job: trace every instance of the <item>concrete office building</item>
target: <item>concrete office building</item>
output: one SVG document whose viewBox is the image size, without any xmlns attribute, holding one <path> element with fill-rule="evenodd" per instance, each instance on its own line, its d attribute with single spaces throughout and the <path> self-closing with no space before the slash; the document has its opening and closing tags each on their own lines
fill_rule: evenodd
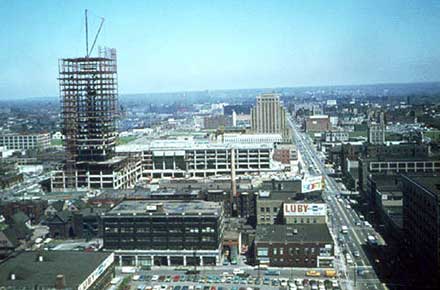
<svg viewBox="0 0 440 290">
<path fill-rule="evenodd" d="M 265 265 L 273 267 L 332 267 L 334 258 L 334 249 L 333 240 L 326 224 L 305 224 L 303 225 L 257 225 L 254 245 L 256 264 Z"/>
<path fill-rule="evenodd" d="M 349 133 L 344 131 L 326 131 L 323 137 L 323 141 L 332 143 L 337 142 L 347 142 L 349 139 Z"/>
<path fill-rule="evenodd" d="M 256 203 L 256 210 L 257 224 L 260 225 L 267 224 L 271 225 L 279 223 L 282 223 L 282 205 L 285 201 L 289 201 L 295 197 L 292 193 L 282 192 L 276 192 L 272 193 L 269 191 L 260 191 L 257 196 Z"/>
<path fill-rule="evenodd" d="M 386 130 L 384 113 L 382 112 L 381 112 L 377 121 L 375 120 L 374 119 L 374 114 L 370 113 L 369 117 L 367 133 L 368 135 L 368 143 L 373 144 L 384 144 L 385 142 L 385 132 Z"/>
<path fill-rule="evenodd" d="M 233 125 L 233 121 L 231 116 L 221 115 L 215 115 L 211 116 L 205 116 L 203 119 L 203 128 L 206 129 L 215 129 L 234 126 Z"/>
<path fill-rule="evenodd" d="M 280 143 L 284 140 L 281 134 L 242 134 L 226 133 L 221 135 L 220 135 L 217 140 L 219 139 L 223 142 L 225 143 L 238 144 L 259 144 L 263 143 L 268 144 Z"/>
<path fill-rule="evenodd" d="M 440 236 L 440 175 L 420 176 L 402 175 L 403 207 L 403 226 L 405 239 L 408 243 L 409 249 L 417 263 L 421 266 L 422 271 L 424 286 L 435 287 L 432 289 L 438 289 L 440 276 L 440 250 L 439 246 Z"/>
<path fill-rule="evenodd" d="M 381 156 L 373 158 L 359 158 L 359 189 L 363 194 L 367 194 L 367 179 L 369 175 L 393 175 L 405 173 L 431 173 L 440 172 L 440 162 L 437 157 L 408 157 L 410 158 L 388 156 L 390 157 Z"/>
<path fill-rule="evenodd" d="M 224 211 L 221 203 L 194 200 L 190 201 L 177 201 L 127 200 L 122 202 L 102 216 L 104 236 L 104 249 L 115 252 L 119 265 L 215 265 L 220 263 L 224 224 Z"/>
<path fill-rule="evenodd" d="M 252 174 L 257 174 L 263 172 L 277 172 L 283 169 L 273 162 L 273 145 L 267 144 L 242 144 L 220 143 L 210 143 L 191 140 L 155 140 L 147 144 L 130 144 L 117 147 L 117 151 L 120 155 L 131 154 L 140 154 L 142 161 L 142 178 L 146 180 L 169 177 L 170 178 L 207 177 L 219 175 L 230 175 L 232 166 L 232 151 L 235 150 L 235 169 L 237 175 Z"/>
<path fill-rule="evenodd" d="M 253 132 L 260 134 L 281 134 L 284 140 L 291 143 L 291 136 L 290 129 L 287 123 L 286 111 L 280 100 L 280 96 L 276 94 L 263 94 L 258 96 L 257 97 L 256 104 L 251 110 L 251 128 Z"/>
<path fill-rule="evenodd" d="M 47 149 L 50 145 L 51 138 L 49 133 L 30 134 L 9 133 L 5 134 L 0 134 L 0 147 L 5 147 L 11 150 L 19 150 L 40 149 Z"/>
<path fill-rule="evenodd" d="M 87 57 L 61 59 L 59 65 L 59 80 L 60 86 L 63 134 L 65 135 L 64 144 L 66 155 L 66 160 L 63 169 L 52 172 L 51 181 L 51 191 L 58 191 L 95 188 L 100 189 L 105 188 L 124 189 L 133 187 L 140 177 L 141 173 L 140 161 L 137 156 L 123 157 L 115 156 L 115 148 L 117 135 L 116 124 L 116 118 L 118 113 L 117 64 L 115 49 L 100 51 L 99 57 Z"/>
</svg>

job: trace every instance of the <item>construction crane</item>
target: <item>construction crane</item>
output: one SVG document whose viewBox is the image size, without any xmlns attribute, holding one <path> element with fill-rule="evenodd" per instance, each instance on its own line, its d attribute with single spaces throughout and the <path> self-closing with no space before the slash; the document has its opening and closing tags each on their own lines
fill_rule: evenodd
<svg viewBox="0 0 440 290">
<path fill-rule="evenodd" d="M 85 9 L 85 25 L 86 43 L 86 57 L 89 57 L 92 53 L 99 35 L 102 29 L 105 18 L 101 17 L 101 21 L 97 32 L 94 38 L 94 40 L 90 49 L 89 51 L 89 49 L 88 24 L 88 11 L 89 10 Z"/>
</svg>

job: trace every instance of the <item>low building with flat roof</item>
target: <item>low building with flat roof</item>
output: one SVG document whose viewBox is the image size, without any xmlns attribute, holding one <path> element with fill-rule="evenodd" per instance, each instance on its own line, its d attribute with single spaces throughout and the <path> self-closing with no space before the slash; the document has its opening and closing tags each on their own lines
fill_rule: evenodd
<svg viewBox="0 0 440 290">
<path fill-rule="evenodd" d="M 17 150 L 40 149 L 47 149 L 50 145 L 50 134 L 48 133 L 24 134 L 20 133 L 8 133 L 4 134 L 0 134 L 0 146 L 4 146 L 8 148 L 8 149 Z"/>
<path fill-rule="evenodd" d="M 6 260 L 0 264 L 0 285 L 9 289 L 62 289 L 95 290 L 105 289 L 109 284 L 112 278 L 114 270 L 114 257 L 113 253 L 97 252 L 57 251 L 52 251 L 36 252 L 31 251 L 27 252 L 23 252 Z"/>
<path fill-rule="evenodd" d="M 204 177 L 227 175 L 231 175 L 231 170 L 234 166 L 237 176 L 241 175 L 258 174 L 266 172 L 281 172 L 284 168 L 280 162 L 274 162 L 273 157 L 274 144 L 264 143 L 259 144 L 231 143 L 211 143 L 204 139 L 200 140 L 190 140 L 166 139 L 164 140 L 154 140 L 140 144 L 128 144 L 117 146 L 116 151 L 119 155 L 140 154 L 142 162 L 142 180 L 149 181 L 152 179 L 173 178 Z"/>
<path fill-rule="evenodd" d="M 293 225 L 257 225 L 254 249 L 255 249 L 255 258 L 257 264 L 278 267 L 332 267 L 334 258 L 334 249 L 333 240 L 326 224 L 297 224 Z"/>
<path fill-rule="evenodd" d="M 148 200 L 125 200 L 102 216 L 104 236 L 104 250 L 114 251 L 120 265 L 144 265 L 148 266 L 155 265 L 215 265 L 220 263 L 224 224 L 223 225 L 224 213 L 222 203 L 196 200 L 184 201 L 170 200 L 166 201 Z"/>
</svg>

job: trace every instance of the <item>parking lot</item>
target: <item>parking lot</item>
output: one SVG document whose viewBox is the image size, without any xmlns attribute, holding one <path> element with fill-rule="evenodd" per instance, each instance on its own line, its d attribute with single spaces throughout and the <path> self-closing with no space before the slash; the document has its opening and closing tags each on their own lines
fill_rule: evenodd
<svg viewBox="0 0 440 290">
<path fill-rule="evenodd" d="M 134 274 L 131 277 L 131 289 L 148 290 L 251 290 L 288 289 L 292 290 L 301 289 L 307 290 L 312 289 L 322 290 L 335 289 L 340 289 L 338 282 L 334 279 L 328 279 L 321 277 L 312 277 L 304 279 L 299 278 L 293 279 L 282 277 L 278 277 L 262 275 L 259 277 L 240 274 L 236 275 L 226 272 L 221 275 L 179 274 L 171 275 L 152 275 L 147 272 Z"/>
</svg>

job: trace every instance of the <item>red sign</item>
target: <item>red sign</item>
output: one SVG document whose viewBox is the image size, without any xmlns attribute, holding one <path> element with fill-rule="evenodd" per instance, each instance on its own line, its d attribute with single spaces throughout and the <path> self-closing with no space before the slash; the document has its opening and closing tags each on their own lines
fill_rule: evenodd
<svg viewBox="0 0 440 290">
<path fill-rule="evenodd" d="M 308 211 L 309 205 L 305 204 L 285 204 L 285 208 L 284 209 L 286 213 L 305 213 Z"/>
</svg>

